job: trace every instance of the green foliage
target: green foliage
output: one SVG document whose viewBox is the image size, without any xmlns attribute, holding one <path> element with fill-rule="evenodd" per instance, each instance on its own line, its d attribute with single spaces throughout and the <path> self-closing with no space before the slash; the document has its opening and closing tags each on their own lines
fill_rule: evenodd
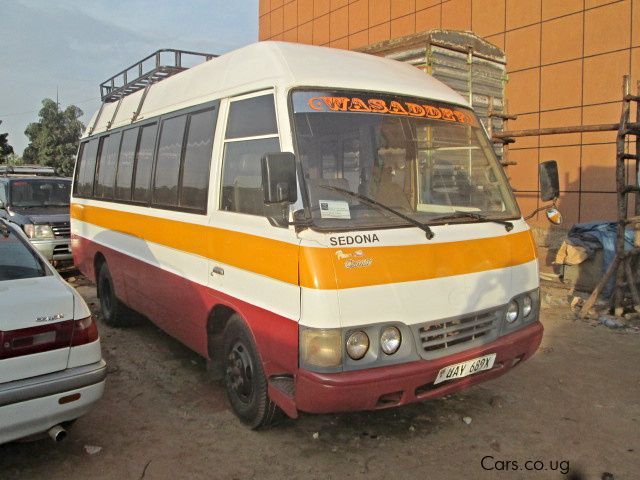
<svg viewBox="0 0 640 480">
<path fill-rule="evenodd" d="M 14 150 L 12 146 L 8 142 L 7 138 L 9 133 L 0 134 L 0 163 L 5 163 L 8 156 L 13 154 Z"/>
<path fill-rule="evenodd" d="M 6 164 L 11 166 L 22 165 L 24 164 L 24 161 L 22 157 L 14 153 L 12 153 L 7 156 L 6 160 Z"/>
<path fill-rule="evenodd" d="M 78 107 L 71 105 L 64 110 L 60 110 L 55 101 L 47 98 L 42 101 L 43 106 L 39 113 L 40 120 L 28 125 L 24 133 L 30 141 L 23 154 L 24 163 L 31 163 L 52 166 L 62 175 L 70 175 L 73 170 L 75 157 L 78 147 L 79 139 L 85 126 L 78 120 L 83 113 Z"/>
</svg>

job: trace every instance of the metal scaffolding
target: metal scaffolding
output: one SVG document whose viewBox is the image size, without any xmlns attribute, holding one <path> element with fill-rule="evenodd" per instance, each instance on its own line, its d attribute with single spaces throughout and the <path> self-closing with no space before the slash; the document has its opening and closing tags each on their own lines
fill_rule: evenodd
<svg viewBox="0 0 640 480">
<path fill-rule="evenodd" d="M 626 297 L 625 293 L 626 289 L 635 310 L 640 312 L 640 293 L 636 276 L 637 267 L 636 262 L 640 252 L 640 81 L 637 85 L 637 94 L 630 94 L 630 78 L 626 74 L 623 78 L 622 97 L 622 111 L 619 123 L 556 127 L 496 132 L 488 131 L 493 142 L 505 145 L 515 142 L 519 137 L 594 132 L 617 131 L 616 142 L 616 164 L 617 222 L 616 249 L 615 258 L 582 308 L 580 316 L 587 316 L 604 288 L 613 276 L 615 276 L 614 291 L 609 306 L 614 308 L 614 313 L 619 316 L 623 314 Z M 631 224 L 636 229 L 634 249 L 625 250 L 625 228 Z M 629 216 L 628 197 L 634 194 L 634 215 Z M 505 120 L 514 119 L 518 117 L 489 111 L 489 116 L 499 116 Z M 631 121 L 631 103 L 636 102 L 636 117 L 634 122 Z M 633 178 L 629 178 L 628 162 L 634 162 L 632 166 Z M 635 153 L 627 152 L 627 145 L 635 145 Z M 517 164 L 508 160 L 502 163 L 506 166 Z"/>
</svg>

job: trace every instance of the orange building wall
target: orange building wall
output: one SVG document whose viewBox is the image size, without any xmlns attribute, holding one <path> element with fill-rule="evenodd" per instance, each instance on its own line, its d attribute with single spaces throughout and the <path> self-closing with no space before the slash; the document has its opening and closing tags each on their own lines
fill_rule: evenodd
<svg viewBox="0 0 640 480">
<path fill-rule="evenodd" d="M 509 80 L 507 88 L 508 111 L 518 115 L 518 120 L 509 122 L 508 130 L 619 122 L 622 74 L 632 74 L 632 92 L 640 78 L 640 0 L 287 0 L 259 0 L 259 38 L 297 42 L 350 49 L 420 31 L 440 28 L 472 31 L 506 51 Z M 562 193 L 559 203 L 567 225 L 579 222 L 616 218 L 615 184 L 615 132 L 606 132 L 521 138 L 509 147 L 509 159 L 519 162 L 507 170 L 524 214 L 538 207 L 537 162 L 552 159 L 558 160 Z M 533 221 L 544 226 L 543 214 Z"/>
</svg>

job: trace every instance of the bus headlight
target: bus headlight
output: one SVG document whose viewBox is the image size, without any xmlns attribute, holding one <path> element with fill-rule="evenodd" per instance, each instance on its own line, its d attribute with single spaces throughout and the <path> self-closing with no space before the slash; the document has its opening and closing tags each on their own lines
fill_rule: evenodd
<svg viewBox="0 0 640 480">
<path fill-rule="evenodd" d="M 518 317 L 519 310 L 518 303 L 514 300 L 512 300 L 509 304 L 506 311 L 505 317 L 507 322 L 509 323 L 513 323 Z"/>
<path fill-rule="evenodd" d="M 391 326 L 384 329 L 381 334 L 380 338 L 380 342 L 381 348 L 385 354 L 390 355 L 394 354 L 399 348 L 401 343 L 401 334 L 399 330 L 395 326 Z"/>
<path fill-rule="evenodd" d="M 53 230 L 50 225 L 44 225 L 24 224 L 24 230 L 26 234 L 29 238 L 36 239 L 45 239 L 54 238 Z"/>
<path fill-rule="evenodd" d="M 532 310 L 532 300 L 530 296 L 529 295 L 525 295 L 522 299 L 522 309 L 523 317 L 528 317 Z"/>
<path fill-rule="evenodd" d="M 350 334 L 348 338 L 347 337 L 346 348 L 347 352 L 350 358 L 354 360 L 359 360 L 363 358 L 367 352 L 369 348 L 369 339 L 366 333 L 362 331 L 357 331 Z"/>
<path fill-rule="evenodd" d="M 340 329 L 306 329 L 301 331 L 300 338 L 300 348 L 301 364 L 304 365 L 326 368 L 334 368 L 340 366 L 342 361 L 342 348 L 341 341 L 342 337 Z"/>
</svg>

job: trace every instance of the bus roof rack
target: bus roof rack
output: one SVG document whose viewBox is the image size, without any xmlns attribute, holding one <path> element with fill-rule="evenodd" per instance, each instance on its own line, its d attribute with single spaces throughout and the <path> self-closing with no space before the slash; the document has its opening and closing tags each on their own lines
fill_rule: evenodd
<svg viewBox="0 0 640 480">
<path fill-rule="evenodd" d="M 4 165 L 0 167 L 0 175 L 35 175 L 52 176 L 56 174 L 56 172 L 54 168 L 50 166 L 34 165 Z"/>
<path fill-rule="evenodd" d="M 188 69 L 182 62 L 187 59 L 198 59 L 202 61 L 207 61 L 217 57 L 219 55 L 191 51 L 172 49 L 160 49 L 106 80 L 100 84 L 101 100 L 105 103 L 114 102 L 130 94 L 143 89 L 152 84 Z"/>
</svg>

